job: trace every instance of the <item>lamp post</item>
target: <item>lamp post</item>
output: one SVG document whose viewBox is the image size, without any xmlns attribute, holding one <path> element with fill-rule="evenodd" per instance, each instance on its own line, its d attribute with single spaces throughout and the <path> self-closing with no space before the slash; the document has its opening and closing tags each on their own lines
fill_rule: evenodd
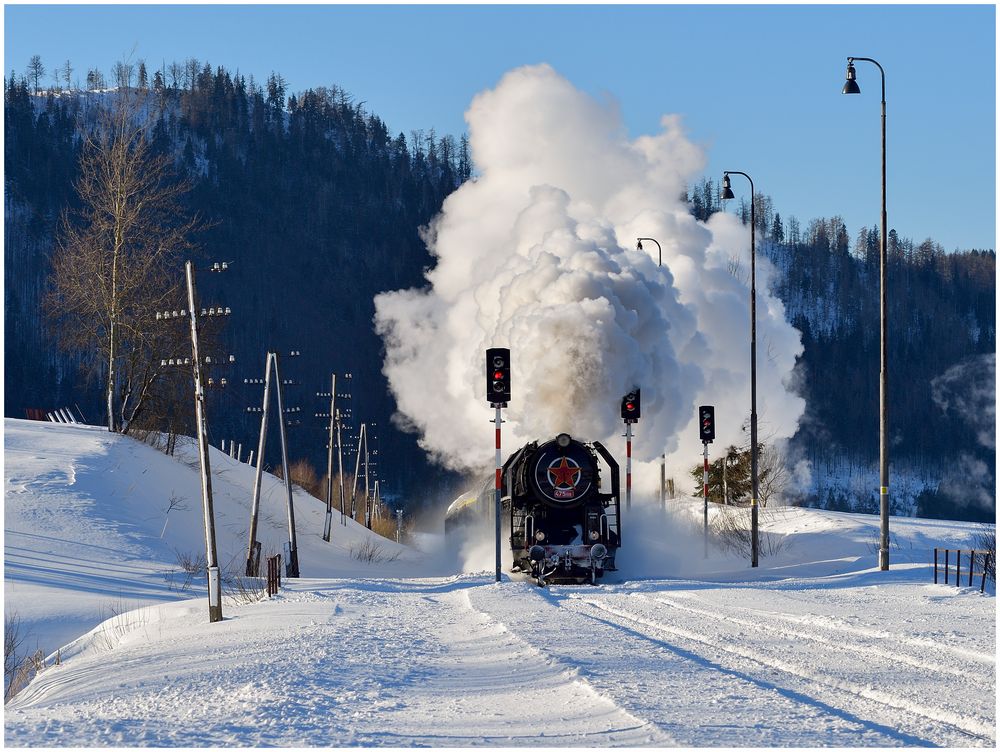
<svg viewBox="0 0 1000 752">
<path fill-rule="evenodd" d="M 722 194 L 722 200 L 735 198 L 730 182 L 729 174 L 737 174 L 746 177 L 751 186 L 751 214 L 750 218 L 751 232 L 751 390 L 751 464 L 752 486 L 751 511 L 751 567 L 758 567 L 759 532 L 758 527 L 758 459 L 756 391 L 756 311 L 755 264 L 755 216 L 754 187 L 752 179 L 746 173 L 738 171 L 724 171 Z"/>
<path fill-rule="evenodd" d="M 665 466 L 665 451 L 661 454 L 660 495 L 661 508 L 665 510 L 666 506 L 666 489 Z M 658 241 L 652 238 L 637 238 L 637 250 L 643 250 L 642 241 L 647 241 L 655 243 L 658 249 L 658 266 L 662 267 L 662 249 Z"/>
<path fill-rule="evenodd" d="M 881 527 L 879 557 L 879 568 L 884 571 L 889 569 L 889 495 L 887 393 L 888 368 L 887 347 L 887 229 L 886 194 L 886 110 L 884 69 L 876 60 L 864 57 L 849 57 L 845 84 L 842 90 L 843 94 L 860 94 L 860 89 L 856 81 L 856 72 L 853 64 L 855 60 L 866 61 L 878 66 L 881 76 L 881 218 L 880 251 L 880 349 L 879 420 L 880 489 L 880 517 Z"/>
</svg>

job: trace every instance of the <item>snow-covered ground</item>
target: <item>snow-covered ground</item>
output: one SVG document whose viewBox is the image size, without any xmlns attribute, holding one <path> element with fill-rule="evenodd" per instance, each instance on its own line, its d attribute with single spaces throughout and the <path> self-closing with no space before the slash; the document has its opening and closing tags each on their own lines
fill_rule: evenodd
<svg viewBox="0 0 1000 752">
<path fill-rule="evenodd" d="M 256 603 L 225 602 L 225 621 L 209 625 L 202 584 L 181 591 L 176 550 L 196 554 L 204 544 L 197 471 L 190 463 L 100 429 L 5 420 L 5 613 L 17 613 L 30 643 L 60 657 L 5 707 L 5 742 L 14 746 L 474 746 L 996 746 L 995 598 L 970 587 L 934 585 L 929 564 L 934 546 L 971 547 L 978 525 L 893 517 L 892 569 L 886 574 L 874 568 L 875 516 L 781 508 L 761 515 L 770 553 L 756 570 L 714 548 L 704 557 L 698 502 L 674 502 L 668 516 L 638 502 L 624 522 L 619 576 L 598 587 L 556 586 L 543 590 L 523 581 L 494 582 L 487 557 L 468 572 L 446 574 L 440 559 L 378 539 L 390 561 L 365 563 L 352 556 L 371 535 L 358 525 L 335 526 L 333 543 L 321 541 L 323 505 L 302 494 L 295 496 L 302 579 L 287 581 L 278 597 Z M 252 468 L 212 452 L 220 560 L 243 566 Z M 264 548 L 279 551 L 285 531 L 283 486 L 266 479 Z M 172 495 L 183 507 L 164 514 Z M 443 541 L 429 536 L 425 547 L 440 548 Z"/>
</svg>

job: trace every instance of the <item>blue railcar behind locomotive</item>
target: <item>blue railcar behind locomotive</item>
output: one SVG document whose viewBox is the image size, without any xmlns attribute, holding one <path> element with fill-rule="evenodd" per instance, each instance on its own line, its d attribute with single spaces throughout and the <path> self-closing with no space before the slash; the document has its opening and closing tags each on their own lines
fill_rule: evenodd
<svg viewBox="0 0 1000 752">
<path fill-rule="evenodd" d="M 583 443 L 564 433 L 545 443 L 531 442 L 513 453 L 503 466 L 501 478 L 502 528 L 513 554 L 512 571 L 529 574 L 541 585 L 551 582 L 597 583 L 606 571 L 615 571 L 615 556 L 621 544 L 620 476 L 618 463 L 600 442 Z M 445 520 L 446 536 L 455 537 L 470 529 L 492 529 L 495 524 L 495 480 L 491 475 L 476 495 L 470 493 L 457 498 L 448 509 Z M 607 492 L 601 489 L 601 459 L 609 472 Z"/>
</svg>

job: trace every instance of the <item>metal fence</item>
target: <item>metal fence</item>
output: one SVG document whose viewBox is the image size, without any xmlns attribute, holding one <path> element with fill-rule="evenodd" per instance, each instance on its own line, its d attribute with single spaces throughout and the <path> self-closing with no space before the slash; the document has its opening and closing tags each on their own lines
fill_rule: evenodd
<svg viewBox="0 0 1000 752">
<path fill-rule="evenodd" d="M 949 580 L 951 564 L 951 554 L 955 553 L 955 565 L 954 584 L 959 588 L 962 584 L 962 559 L 963 551 L 959 549 L 948 549 L 934 548 L 934 583 L 939 584 L 939 562 L 943 551 L 943 566 L 944 584 L 950 584 Z M 972 549 L 967 551 L 968 557 L 968 586 L 972 588 L 975 575 L 977 558 L 981 563 L 980 567 L 981 579 L 980 592 L 984 592 L 988 573 L 991 569 L 993 554 L 989 551 Z"/>
</svg>

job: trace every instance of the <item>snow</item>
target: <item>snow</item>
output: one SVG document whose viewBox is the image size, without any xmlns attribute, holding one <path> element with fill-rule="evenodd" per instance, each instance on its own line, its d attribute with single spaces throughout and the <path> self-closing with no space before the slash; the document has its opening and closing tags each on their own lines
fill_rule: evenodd
<svg viewBox="0 0 1000 752">
<path fill-rule="evenodd" d="M 872 548 L 878 517 L 807 509 L 764 510 L 760 518 L 770 552 L 753 571 L 742 558 L 714 549 L 704 558 L 700 501 L 672 501 L 669 516 L 637 499 L 624 524 L 619 577 L 600 586 L 553 586 L 544 590 L 519 579 L 494 582 L 490 555 L 468 572 L 445 574 L 438 558 L 379 539 L 396 561 L 367 564 L 350 555 L 371 533 L 352 523 L 334 526 L 332 544 L 320 540 L 324 506 L 301 493 L 295 496 L 302 579 L 285 581 L 278 597 L 254 603 L 224 602 L 225 621 L 209 625 L 203 584 L 178 591 L 175 548 L 192 553 L 204 546 L 198 478 L 188 447 L 178 459 L 97 428 L 7 420 L 5 424 L 5 613 L 18 612 L 26 633 L 48 652 L 60 655 L 5 707 L 5 742 L 12 746 L 741 746 L 996 746 L 995 598 L 975 587 L 932 584 L 932 547 L 970 548 L 977 524 L 893 517 L 890 572 L 877 571 Z M 212 455 L 220 560 L 242 566 L 253 470 L 216 451 Z M 283 485 L 266 475 L 264 545 L 277 551 L 285 534 Z M 174 509 L 160 540 L 170 495 L 185 497 L 187 510 Z M 423 535 L 424 547 L 441 548 L 441 538 Z M 104 621 L 121 603 L 134 608 Z"/>
</svg>

